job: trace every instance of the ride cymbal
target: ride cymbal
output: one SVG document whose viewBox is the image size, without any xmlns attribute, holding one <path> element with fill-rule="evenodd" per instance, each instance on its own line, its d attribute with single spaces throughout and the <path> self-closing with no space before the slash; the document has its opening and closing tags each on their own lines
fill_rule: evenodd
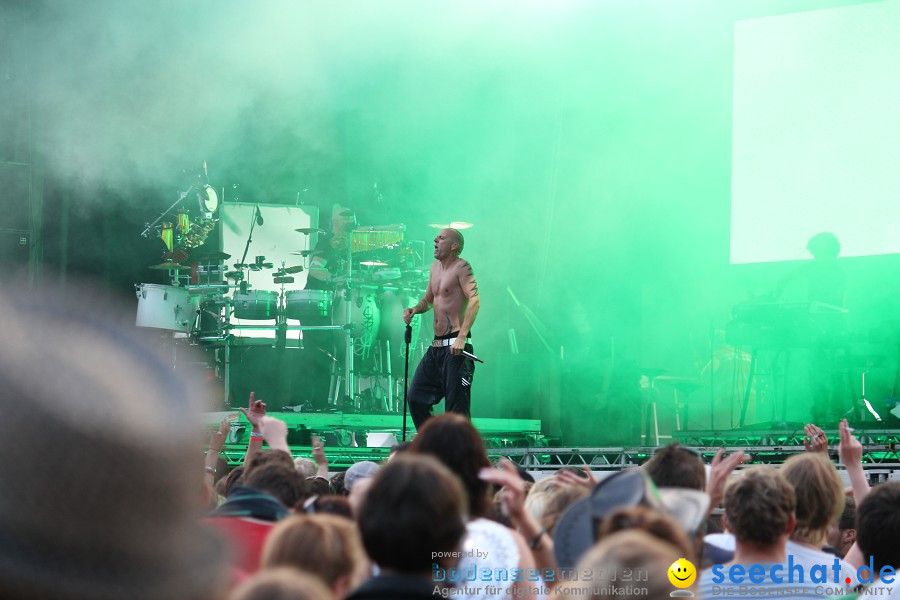
<svg viewBox="0 0 900 600">
<path fill-rule="evenodd" d="M 231 256 L 230 254 L 223 252 L 213 252 L 209 253 L 199 254 L 193 256 L 194 259 L 198 261 L 221 261 L 228 260 Z"/>
<path fill-rule="evenodd" d="M 295 231 L 305 235 L 316 233 L 326 233 L 323 229 L 315 228 L 309 227 L 311 228 L 296 228 Z"/>
</svg>

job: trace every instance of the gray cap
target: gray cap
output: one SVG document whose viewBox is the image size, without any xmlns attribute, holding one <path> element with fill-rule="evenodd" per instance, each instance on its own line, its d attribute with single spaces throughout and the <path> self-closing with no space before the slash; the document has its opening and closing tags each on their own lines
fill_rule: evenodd
<svg viewBox="0 0 900 600">
<path fill-rule="evenodd" d="M 348 492 L 352 490 L 354 483 L 358 480 L 373 477 L 380 467 L 375 462 L 369 461 L 360 461 L 348 468 L 345 474 L 344 481 L 344 487 Z"/>
<path fill-rule="evenodd" d="M 43 292 L 0 291 L 0 334 L 5 342 L 0 346 L 0 410 L 4 416 L 5 432 L 0 438 L 0 479 L 7 488 L 0 496 L 0 598 L 30 597 L 104 600 L 205 597 L 216 592 L 226 573 L 225 550 L 220 538 L 200 524 L 203 435 L 197 393 L 184 381 L 160 347 L 158 332 L 143 337 L 133 325 L 134 307 L 115 306 L 104 300 L 99 285 L 92 296 L 72 290 Z"/>
</svg>

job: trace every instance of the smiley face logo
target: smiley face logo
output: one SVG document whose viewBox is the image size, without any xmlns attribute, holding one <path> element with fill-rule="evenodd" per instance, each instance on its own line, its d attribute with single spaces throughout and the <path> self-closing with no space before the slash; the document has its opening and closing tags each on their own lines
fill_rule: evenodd
<svg viewBox="0 0 900 600">
<path fill-rule="evenodd" d="M 684 558 L 680 558 L 676 561 L 668 568 L 668 577 L 672 585 L 678 588 L 686 588 L 692 585 L 696 578 L 697 571 L 693 564 Z"/>
</svg>

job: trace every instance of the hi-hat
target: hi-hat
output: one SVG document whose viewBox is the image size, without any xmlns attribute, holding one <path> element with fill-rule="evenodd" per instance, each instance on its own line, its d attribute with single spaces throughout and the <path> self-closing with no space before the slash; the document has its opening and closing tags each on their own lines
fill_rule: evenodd
<svg viewBox="0 0 900 600">
<path fill-rule="evenodd" d="M 163 263 L 149 266 L 148 268 L 156 270 L 189 270 L 192 268 L 190 266 L 182 265 L 175 263 L 167 262 Z"/>
<path fill-rule="evenodd" d="M 294 277 L 287 276 L 285 277 L 274 277 L 273 280 L 274 283 L 279 284 L 294 283 L 295 279 Z"/>
<path fill-rule="evenodd" d="M 279 270 L 283 270 L 286 274 L 294 274 L 302 272 L 305 268 L 303 266 L 297 265 L 298 266 L 285 267 Z"/>
<path fill-rule="evenodd" d="M 325 231 L 321 229 L 317 228 L 296 228 L 295 231 L 305 235 L 316 233 L 325 233 Z"/>
<path fill-rule="evenodd" d="M 305 257 L 310 255 L 314 253 L 314 250 L 298 250 L 296 251 L 291 251 L 290 254 L 293 255 L 297 255 Z"/>
<path fill-rule="evenodd" d="M 225 273 L 225 276 L 227 279 L 242 280 L 244 279 L 244 272 L 237 270 L 239 271 L 230 271 Z"/>
</svg>

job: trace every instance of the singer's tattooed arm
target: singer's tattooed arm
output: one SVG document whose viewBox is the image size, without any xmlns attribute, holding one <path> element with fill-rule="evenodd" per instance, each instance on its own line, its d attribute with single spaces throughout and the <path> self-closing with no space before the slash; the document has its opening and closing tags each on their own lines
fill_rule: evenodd
<svg viewBox="0 0 900 600">
<path fill-rule="evenodd" d="M 478 293 L 478 286 L 474 271 L 470 263 L 466 261 L 460 267 L 458 272 L 459 283 L 467 300 L 467 304 L 461 326 L 459 332 L 459 336 L 462 340 L 467 336 L 475 320 L 480 308 L 480 297 Z"/>
</svg>

